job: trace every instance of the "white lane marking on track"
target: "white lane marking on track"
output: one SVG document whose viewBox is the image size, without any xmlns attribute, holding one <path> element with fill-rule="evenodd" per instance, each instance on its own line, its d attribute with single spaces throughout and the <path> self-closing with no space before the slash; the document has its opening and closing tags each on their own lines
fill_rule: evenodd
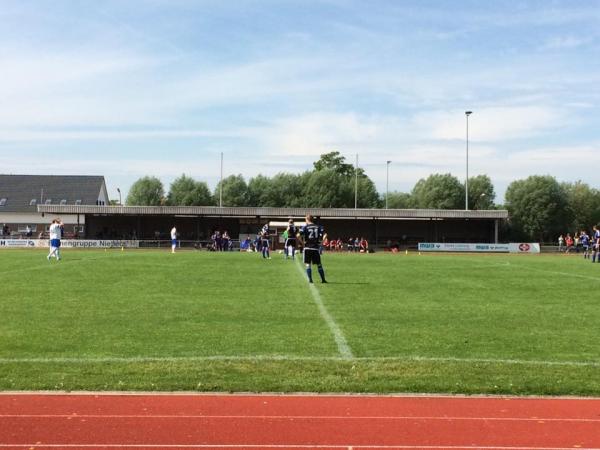
<svg viewBox="0 0 600 450">
<path fill-rule="evenodd" d="M 190 448 L 194 449 L 215 448 L 229 449 L 252 448 L 258 449 L 262 448 L 275 449 L 282 448 L 315 449 L 384 449 L 388 450 L 399 449 L 422 449 L 441 450 L 445 449 L 456 450 L 549 450 L 600 450 L 600 447 L 548 447 L 542 446 L 538 447 L 530 446 L 526 447 L 510 446 L 479 446 L 423 445 L 328 445 L 278 444 L 164 444 L 0 444 L 0 448 L 33 448 L 37 449 L 50 448 Z"/>
<path fill-rule="evenodd" d="M 350 360 L 360 362 L 395 362 L 399 363 L 406 362 L 450 362 L 470 364 L 478 363 L 491 364 L 525 365 L 542 366 L 587 367 L 600 367 L 600 361 L 561 361 L 475 358 L 433 357 L 410 356 L 370 357 L 316 356 L 270 355 L 251 355 L 247 356 L 225 355 L 207 356 L 157 357 L 150 356 L 126 357 L 53 357 L 9 358 L 0 358 L 0 364 L 49 364 L 53 363 L 66 364 L 122 363 L 158 363 L 165 362 L 169 363 L 184 362 L 205 362 L 216 361 L 233 362 L 237 361 L 244 362 L 259 362 L 296 361 L 317 362 L 321 361 L 342 362 Z"/>
<path fill-rule="evenodd" d="M 0 419 L 7 418 L 74 419 L 185 419 L 212 419 L 287 420 L 382 420 L 390 421 L 394 420 L 427 421 L 485 421 L 508 422 L 557 422 L 580 423 L 599 423 L 600 419 L 578 418 L 552 418 L 538 417 L 532 418 L 522 417 L 474 417 L 436 416 L 343 416 L 271 415 L 195 415 L 179 414 L 160 415 L 148 414 L 144 415 L 130 414 L 83 414 L 74 413 L 70 414 L 0 414 Z"/>
<path fill-rule="evenodd" d="M 313 299 L 318 308 L 321 315 L 325 321 L 333 335 L 335 341 L 339 352 L 343 359 L 353 359 L 353 354 L 349 345 L 342 331 L 328 311 L 323 302 L 319 292 L 313 283 L 307 283 Z M 299 260 L 300 259 L 296 259 L 297 262 L 296 267 L 303 278 L 307 277 Z"/>
</svg>

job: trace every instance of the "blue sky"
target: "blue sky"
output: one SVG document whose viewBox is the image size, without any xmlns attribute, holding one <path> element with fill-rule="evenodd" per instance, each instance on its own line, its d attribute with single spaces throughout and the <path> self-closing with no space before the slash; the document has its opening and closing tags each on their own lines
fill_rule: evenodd
<svg viewBox="0 0 600 450">
<path fill-rule="evenodd" d="M 465 110 L 471 110 L 469 175 L 488 174 L 494 182 L 500 201 L 509 182 L 534 174 L 551 174 L 561 181 L 582 180 L 597 188 L 600 162 L 600 1 L 380 1 L 322 0 L 232 1 L 172 0 L 122 1 L 0 0 L 0 173 L 106 175 L 110 196 L 116 199 L 118 186 L 125 194 L 134 180 L 145 175 L 157 175 L 167 187 L 181 173 L 207 181 L 212 190 L 218 180 L 220 153 L 224 152 L 224 175 L 242 173 L 247 180 L 260 173 L 299 172 L 310 168 L 321 153 L 338 150 L 353 163 L 355 156 L 381 192 L 385 191 L 387 160 L 391 160 L 389 190 L 409 191 L 418 179 L 433 173 L 451 173 L 463 180 L 465 175 Z"/>
</svg>

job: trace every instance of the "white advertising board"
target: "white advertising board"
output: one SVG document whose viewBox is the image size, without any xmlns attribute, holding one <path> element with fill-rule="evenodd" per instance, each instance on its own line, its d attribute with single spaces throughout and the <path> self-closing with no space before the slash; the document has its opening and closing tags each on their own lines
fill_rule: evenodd
<svg viewBox="0 0 600 450">
<path fill-rule="evenodd" d="M 540 253 L 541 251 L 539 243 L 509 243 L 509 249 L 510 253 Z"/>
<path fill-rule="evenodd" d="M 36 240 L 28 239 L 0 239 L 0 249 L 5 248 L 29 248 L 36 247 Z"/>
<path fill-rule="evenodd" d="M 418 251 L 429 252 L 463 252 L 486 253 L 540 253 L 540 243 L 518 243 L 500 244 L 478 243 L 418 243 Z"/>
<path fill-rule="evenodd" d="M 139 248 L 139 241 L 135 240 L 83 240 L 81 239 L 71 240 L 66 239 L 61 241 L 61 247 L 66 248 Z M 12 249 L 17 248 L 49 248 L 49 240 L 45 239 L 6 239 L 4 240 L 0 240 L 0 249 L 4 248 L 8 248 Z"/>
<path fill-rule="evenodd" d="M 509 253 L 509 244 L 499 244 L 477 243 L 418 243 L 418 251 L 441 252 L 484 252 L 505 253 Z"/>
</svg>

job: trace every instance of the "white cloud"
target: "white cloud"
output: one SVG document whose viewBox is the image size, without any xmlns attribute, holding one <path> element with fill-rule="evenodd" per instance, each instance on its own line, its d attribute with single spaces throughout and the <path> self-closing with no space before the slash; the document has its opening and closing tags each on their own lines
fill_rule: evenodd
<svg viewBox="0 0 600 450">
<path fill-rule="evenodd" d="M 573 49 L 587 45 L 592 43 L 595 40 L 589 36 L 584 37 L 570 36 L 554 36 L 556 37 L 549 38 L 546 42 L 542 47 L 543 50 L 566 50 Z"/>
<path fill-rule="evenodd" d="M 516 107 L 487 107 L 474 111 L 469 118 L 469 139 L 475 141 L 497 141 L 535 136 L 544 131 L 550 130 L 560 125 L 564 126 L 568 120 L 567 112 L 557 108 L 542 106 L 520 106 Z M 464 111 L 454 110 L 456 111 L 423 113 L 417 115 L 414 120 L 415 125 L 426 135 L 432 139 L 447 140 L 466 139 L 466 120 Z"/>
</svg>

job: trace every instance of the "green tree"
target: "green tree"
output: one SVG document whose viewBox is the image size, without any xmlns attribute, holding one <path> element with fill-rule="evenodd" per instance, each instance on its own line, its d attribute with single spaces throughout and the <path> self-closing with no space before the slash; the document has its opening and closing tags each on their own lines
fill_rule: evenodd
<svg viewBox="0 0 600 450">
<path fill-rule="evenodd" d="M 505 196 L 513 236 L 545 242 L 554 241 L 555 237 L 566 231 L 573 218 L 573 213 L 569 206 L 567 191 L 551 176 L 531 176 L 526 179 L 514 181 L 508 186 Z"/>
<path fill-rule="evenodd" d="M 306 181 L 303 192 L 303 197 L 306 202 L 304 206 L 308 207 L 331 208 L 349 208 L 354 206 L 354 193 L 353 189 L 348 181 L 348 178 L 338 173 L 334 169 L 328 168 L 310 172 L 310 175 Z"/>
<path fill-rule="evenodd" d="M 237 206 L 248 206 L 248 187 L 242 175 L 238 174 L 239 175 L 231 175 L 223 179 L 222 206 L 236 207 Z M 214 198 L 215 205 L 219 205 L 221 181 L 215 187 Z"/>
<path fill-rule="evenodd" d="M 167 198 L 167 204 L 175 206 L 204 206 L 213 204 L 212 197 L 209 188 L 205 182 L 198 182 L 182 173 L 182 175 L 171 183 L 169 194 Z"/>
<path fill-rule="evenodd" d="M 360 167 L 357 172 L 354 166 L 345 162 L 345 158 L 339 152 L 335 151 L 321 155 L 319 160 L 313 163 L 314 169 L 308 181 L 310 194 L 306 199 L 311 207 L 315 202 L 321 205 L 331 203 L 325 207 L 344 208 L 352 208 L 355 204 L 355 191 L 358 190 L 357 201 L 357 208 L 375 208 L 379 206 L 379 195 L 373 182 Z M 332 188 L 332 192 L 325 194 L 323 186 L 319 187 L 314 184 L 315 180 L 319 180 Z"/>
<path fill-rule="evenodd" d="M 162 182 L 158 178 L 147 176 L 139 179 L 131 186 L 125 203 L 129 206 L 161 206 L 164 202 L 164 190 Z"/>
<path fill-rule="evenodd" d="M 393 191 L 394 192 L 389 192 L 388 203 L 388 209 L 408 209 L 413 208 L 412 198 L 410 193 L 406 193 Z M 383 204 L 385 205 L 385 195 L 382 199 Z"/>
<path fill-rule="evenodd" d="M 303 196 L 303 179 L 304 175 L 300 175 L 288 173 L 277 173 L 271 180 L 270 190 L 268 196 L 272 204 L 277 207 L 301 207 L 306 206 Z"/>
<path fill-rule="evenodd" d="M 331 169 L 340 175 L 345 176 L 352 176 L 354 173 L 354 169 L 353 165 L 345 163 L 345 158 L 338 151 L 334 151 L 321 155 L 319 160 L 313 163 L 314 168 L 317 172 L 326 169 Z"/>
<path fill-rule="evenodd" d="M 568 197 L 568 203 L 573 213 L 573 219 L 570 225 L 569 230 L 573 232 L 584 230 L 590 230 L 593 225 L 598 225 L 600 221 L 600 191 L 592 188 L 587 184 L 580 181 L 573 183 L 564 183 L 561 185 Z"/>
<path fill-rule="evenodd" d="M 277 206 L 271 197 L 271 190 L 272 181 L 267 177 L 259 174 L 255 177 L 251 178 L 248 183 L 248 197 L 247 201 L 249 206 L 264 207 L 275 207 Z"/>
<path fill-rule="evenodd" d="M 421 209 L 464 209 L 464 187 L 457 178 L 449 174 L 431 174 L 428 178 L 419 180 L 414 187 L 411 196 L 415 207 Z"/>
<path fill-rule="evenodd" d="M 357 208 L 377 208 L 381 206 L 379 195 L 373 182 L 364 172 L 360 167 L 358 170 L 358 181 L 357 185 L 358 189 Z M 353 194 L 356 189 L 356 180 L 351 177 L 350 183 Z M 352 205 L 354 207 L 354 199 Z"/>
<path fill-rule="evenodd" d="M 488 210 L 494 208 L 495 193 L 493 185 L 490 178 L 486 175 L 477 175 L 479 176 L 469 178 L 469 209 L 476 210 Z"/>
</svg>

